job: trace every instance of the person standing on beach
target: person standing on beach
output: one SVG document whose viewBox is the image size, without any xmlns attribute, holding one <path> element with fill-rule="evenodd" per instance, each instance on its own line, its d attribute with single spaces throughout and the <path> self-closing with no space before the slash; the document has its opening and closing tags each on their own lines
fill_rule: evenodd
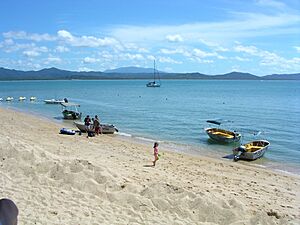
<svg viewBox="0 0 300 225">
<path fill-rule="evenodd" d="M 100 134 L 98 133 L 102 134 L 102 127 L 100 125 L 100 121 L 97 115 L 95 115 L 94 124 L 95 133 L 98 135 Z"/>
<path fill-rule="evenodd" d="M 90 115 L 87 115 L 84 120 L 85 127 L 87 134 L 87 139 L 89 136 L 90 128 L 91 120 L 89 116 Z"/>
<path fill-rule="evenodd" d="M 158 157 L 158 144 L 159 146 L 158 142 L 155 142 L 153 147 L 154 151 L 154 157 L 153 166 L 157 165 L 156 164 L 156 162 L 159 158 Z"/>
</svg>

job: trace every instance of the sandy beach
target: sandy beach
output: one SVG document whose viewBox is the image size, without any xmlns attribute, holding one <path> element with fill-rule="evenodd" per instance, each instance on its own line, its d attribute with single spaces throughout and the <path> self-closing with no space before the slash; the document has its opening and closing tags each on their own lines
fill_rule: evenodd
<svg viewBox="0 0 300 225">
<path fill-rule="evenodd" d="M 67 136 L 59 134 L 61 125 L 45 119 L 14 111 L 0 108 L 0 119 L 1 127 L 0 134 L 1 198 L 10 198 L 16 203 L 19 209 L 19 224 L 155 224 L 203 224 L 207 225 L 218 224 L 232 224 L 236 225 L 249 224 L 300 224 L 300 178 L 295 175 L 289 175 L 226 160 L 192 156 L 172 152 L 172 149 L 160 149 L 161 157 L 155 168 L 151 167 L 153 156 L 152 146 L 120 139 L 113 135 L 103 135 L 89 139 L 84 135 Z"/>
</svg>

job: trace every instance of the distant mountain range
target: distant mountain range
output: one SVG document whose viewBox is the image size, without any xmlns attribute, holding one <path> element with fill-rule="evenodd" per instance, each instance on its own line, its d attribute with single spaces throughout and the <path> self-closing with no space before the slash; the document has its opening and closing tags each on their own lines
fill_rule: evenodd
<svg viewBox="0 0 300 225">
<path fill-rule="evenodd" d="M 153 69 L 149 68 L 129 67 L 125 67 L 112 70 L 107 70 L 103 72 L 97 71 L 84 72 L 84 71 L 79 72 L 73 71 L 61 70 L 53 67 L 44 69 L 37 71 L 24 71 L 9 69 L 4 68 L 0 67 L 0 80 L 58 80 L 81 79 L 153 79 Z M 258 76 L 248 73 L 237 72 L 233 72 L 225 74 L 217 75 L 209 75 L 198 73 L 172 73 L 160 72 L 161 76 L 159 77 L 162 79 L 187 79 L 210 80 L 300 80 L 300 73 L 292 74 L 275 74 L 263 76 Z"/>
<path fill-rule="evenodd" d="M 128 74 L 132 73 L 134 74 L 137 73 L 153 73 L 153 68 L 149 68 L 135 67 L 122 67 L 118 68 L 109 70 L 106 70 L 102 73 L 130 73 Z M 155 70 L 158 71 L 160 73 L 164 73 L 166 72 Z"/>
</svg>

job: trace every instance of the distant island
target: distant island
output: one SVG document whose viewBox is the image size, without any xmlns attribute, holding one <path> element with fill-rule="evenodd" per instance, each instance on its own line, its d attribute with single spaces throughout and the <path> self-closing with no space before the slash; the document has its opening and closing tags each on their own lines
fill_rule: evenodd
<svg viewBox="0 0 300 225">
<path fill-rule="evenodd" d="M 74 71 L 62 70 L 54 67 L 50 68 L 46 68 L 41 70 L 35 71 L 24 71 L 4 68 L 0 67 L 0 80 L 60 80 L 83 79 L 97 79 L 101 80 L 116 79 L 153 79 L 153 69 L 149 68 L 131 67 L 124 67 L 111 70 L 107 70 L 103 72 L 97 71 L 91 71 L 87 72 L 83 71 L 78 72 Z M 161 79 L 168 79 L 211 80 L 300 80 L 300 73 L 290 74 L 274 74 L 262 76 L 257 76 L 249 73 L 235 72 L 217 75 L 210 75 L 202 74 L 197 72 L 191 73 L 170 73 L 159 71 Z"/>
</svg>

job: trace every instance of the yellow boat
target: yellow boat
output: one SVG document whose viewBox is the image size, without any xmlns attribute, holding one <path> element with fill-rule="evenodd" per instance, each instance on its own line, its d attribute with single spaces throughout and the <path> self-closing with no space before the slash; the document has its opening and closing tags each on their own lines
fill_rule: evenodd
<svg viewBox="0 0 300 225">
<path fill-rule="evenodd" d="M 231 131 L 223 129 L 217 128 L 205 128 L 205 131 L 210 138 L 218 142 L 227 143 L 237 142 L 240 141 L 241 135 L 241 134 L 235 131 Z M 218 125 L 222 125 L 220 124 L 222 123 L 216 120 L 207 120 L 206 122 Z"/>
</svg>

